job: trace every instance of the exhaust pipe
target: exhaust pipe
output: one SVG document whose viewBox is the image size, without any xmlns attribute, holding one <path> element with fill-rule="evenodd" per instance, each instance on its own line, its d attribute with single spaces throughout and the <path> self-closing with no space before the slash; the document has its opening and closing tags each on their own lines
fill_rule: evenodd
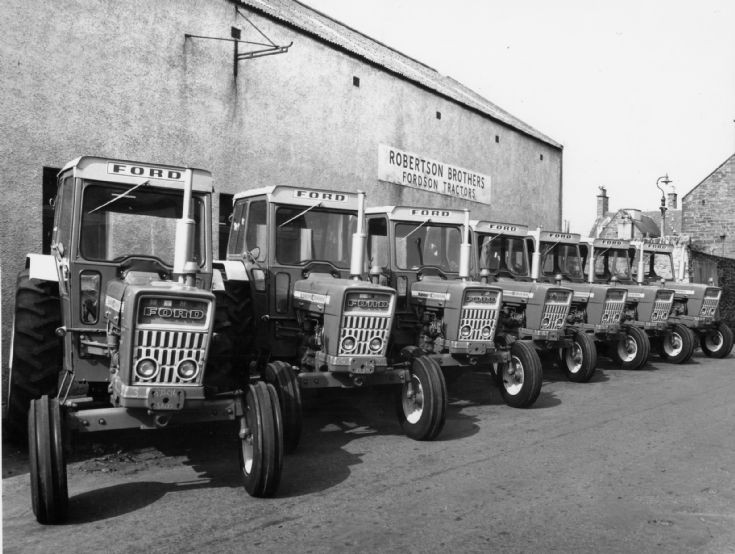
<svg viewBox="0 0 735 554">
<path fill-rule="evenodd" d="M 366 236 L 364 224 L 365 222 L 365 201 L 366 193 L 362 191 L 358 191 L 358 206 L 357 227 L 352 239 L 352 248 L 350 270 L 350 277 L 354 280 L 360 280 L 362 274 L 364 270 L 364 260 L 366 245 Z"/>
<path fill-rule="evenodd" d="M 192 201 L 192 193 L 193 171 L 188 167 L 185 171 L 185 184 L 182 211 L 182 217 L 177 222 L 174 255 L 174 261 L 173 272 L 179 283 L 185 284 L 189 286 L 194 286 L 197 269 L 197 265 L 193 258 L 193 246 L 195 222 L 191 215 Z"/>
<path fill-rule="evenodd" d="M 465 208 L 464 211 L 465 218 L 463 226 L 463 236 L 460 248 L 459 277 L 463 280 L 468 280 L 470 273 L 470 260 L 471 246 L 469 242 L 469 225 L 470 217 L 469 210 Z"/>
<path fill-rule="evenodd" d="M 540 255 L 541 243 L 540 239 L 541 227 L 537 227 L 536 231 L 529 231 L 529 235 L 534 242 L 534 251 L 532 257 L 532 266 L 531 277 L 534 282 L 538 281 L 540 272 Z"/>
</svg>

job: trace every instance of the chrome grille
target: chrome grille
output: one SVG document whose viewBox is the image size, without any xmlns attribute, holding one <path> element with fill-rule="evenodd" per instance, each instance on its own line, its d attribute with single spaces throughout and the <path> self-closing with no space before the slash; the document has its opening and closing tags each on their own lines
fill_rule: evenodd
<svg viewBox="0 0 735 554">
<path fill-rule="evenodd" d="M 385 356 L 392 317 L 388 316 L 364 315 L 354 315 L 354 311 L 343 315 L 339 339 L 338 355 L 343 356 Z M 381 347 L 375 351 L 370 348 L 370 342 L 377 338 L 381 340 Z M 349 350 L 344 348 L 346 338 L 353 338 L 355 347 Z"/>
<path fill-rule="evenodd" d="M 720 291 L 711 289 L 706 291 L 703 301 L 702 307 L 700 311 L 700 317 L 714 317 L 715 314 L 718 307 L 720 296 Z"/>
<path fill-rule="evenodd" d="M 460 340 L 475 341 L 493 341 L 494 339 L 498 317 L 498 310 L 493 308 L 468 308 L 466 307 L 462 309 L 459 325 Z M 471 331 L 468 335 L 462 333 L 462 328 L 469 327 Z M 487 336 L 483 336 L 482 329 L 489 328 L 490 332 Z"/>
<path fill-rule="evenodd" d="M 659 291 L 656 296 L 652 312 L 651 320 L 652 322 L 665 321 L 668 319 L 673 304 L 674 296 L 674 292 L 663 292 Z"/>
<path fill-rule="evenodd" d="M 199 385 L 202 381 L 208 338 L 208 332 L 143 330 L 138 330 L 135 334 L 135 341 L 133 355 L 132 380 L 134 384 L 160 384 Z M 158 369 L 157 373 L 150 379 L 144 379 L 136 374 L 135 367 L 138 361 L 146 358 L 152 359 L 157 363 Z M 197 363 L 198 371 L 195 377 L 189 380 L 180 379 L 176 373 L 176 366 L 185 359 L 190 359 Z"/>
<path fill-rule="evenodd" d="M 565 322 L 569 309 L 569 303 L 547 302 L 544 307 L 541 325 L 541 330 L 554 330 L 561 329 Z"/>
<path fill-rule="evenodd" d="M 605 302 L 602 317 L 602 323 L 619 323 L 622 317 L 623 309 L 624 311 L 625 299 L 619 299 L 621 300 L 607 298 Z"/>
</svg>

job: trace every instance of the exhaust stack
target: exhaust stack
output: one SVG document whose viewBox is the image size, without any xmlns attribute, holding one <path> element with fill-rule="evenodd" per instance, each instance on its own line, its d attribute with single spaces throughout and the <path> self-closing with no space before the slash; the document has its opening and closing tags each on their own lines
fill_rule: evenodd
<svg viewBox="0 0 735 554">
<path fill-rule="evenodd" d="M 532 257 L 532 264 L 531 277 L 534 282 L 538 281 L 540 272 L 540 255 L 541 243 L 540 239 L 541 227 L 537 227 L 537 229 L 533 231 L 529 231 L 529 235 L 531 236 L 534 241 L 534 251 Z"/>
<path fill-rule="evenodd" d="M 365 201 L 366 193 L 362 191 L 358 191 L 358 206 L 357 227 L 352 239 L 352 246 L 350 270 L 350 278 L 359 281 L 364 269 L 364 260 L 366 245 L 366 235 L 364 226 L 365 220 Z"/>
<path fill-rule="evenodd" d="M 469 225 L 470 217 L 469 210 L 465 208 L 464 210 L 465 216 L 465 220 L 463 226 L 463 233 L 462 242 L 460 248 L 459 277 L 463 280 L 468 280 L 470 273 L 470 260 L 471 246 L 469 242 Z"/>
<path fill-rule="evenodd" d="M 197 265 L 193 258 L 193 239 L 195 222 L 191 215 L 192 207 L 192 191 L 193 171 L 188 167 L 185 171 L 185 184 L 182 211 L 182 217 L 177 221 L 175 243 L 173 272 L 179 283 L 185 284 L 189 286 L 194 286 L 197 269 Z"/>
</svg>

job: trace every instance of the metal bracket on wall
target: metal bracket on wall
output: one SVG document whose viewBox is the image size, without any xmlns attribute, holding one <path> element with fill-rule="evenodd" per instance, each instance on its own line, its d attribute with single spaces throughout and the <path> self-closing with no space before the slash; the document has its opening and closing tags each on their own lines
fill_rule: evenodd
<svg viewBox="0 0 735 554">
<path fill-rule="evenodd" d="M 231 28 L 231 38 L 226 38 L 205 36 L 189 34 L 185 34 L 185 39 L 192 38 L 232 42 L 234 46 L 233 65 L 233 74 L 236 78 L 238 74 L 238 62 L 241 60 L 250 59 L 272 55 L 286 53 L 293 44 L 293 41 L 287 45 L 277 45 L 246 16 L 238 9 L 236 9 L 237 14 L 248 22 L 267 42 L 258 42 L 241 40 L 241 29 L 234 27 Z M 264 47 L 259 49 L 243 52 L 239 51 L 239 44 L 243 44 Z"/>
</svg>

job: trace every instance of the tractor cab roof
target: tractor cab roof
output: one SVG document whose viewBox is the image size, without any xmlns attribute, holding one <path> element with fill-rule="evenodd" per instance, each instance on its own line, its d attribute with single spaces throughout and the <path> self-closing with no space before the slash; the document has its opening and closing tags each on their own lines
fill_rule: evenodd
<svg viewBox="0 0 735 554">
<path fill-rule="evenodd" d="M 244 198 L 250 198 L 264 195 L 269 203 L 296 205 L 308 207 L 313 206 L 351 211 L 358 211 L 358 193 L 283 185 L 274 185 L 249 190 L 238 193 L 234 196 L 234 201 Z"/>
<path fill-rule="evenodd" d="M 455 209 L 442 209 L 400 206 L 384 206 L 380 207 L 371 207 L 366 209 L 366 215 L 381 214 L 386 214 L 391 221 L 404 221 L 421 223 L 426 221 L 439 224 L 450 224 L 463 225 L 465 221 L 465 210 Z"/>
<path fill-rule="evenodd" d="M 642 241 L 634 241 L 630 244 L 638 249 L 641 248 L 646 252 L 651 252 L 668 254 L 673 252 L 674 248 L 673 244 L 663 243 L 656 243 L 644 240 Z"/>
<path fill-rule="evenodd" d="M 581 235 L 577 233 L 567 233 L 551 231 L 540 231 L 540 242 L 550 242 L 566 244 L 579 244 L 581 239 Z M 533 235 L 534 231 L 530 231 L 528 235 Z"/>
<path fill-rule="evenodd" d="M 135 185 L 148 181 L 153 186 L 180 190 L 184 188 L 187 168 L 192 172 L 192 190 L 209 193 L 213 191 L 212 177 L 210 172 L 200 169 L 158 164 L 154 164 L 90 156 L 81 156 L 67 163 L 60 171 L 60 175 L 71 171 L 74 177 L 85 179 Z"/>
<path fill-rule="evenodd" d="M 470 222 L 471 229 L 478 233 L 522 237 L 526 237 L 529 229 L 527 225 L 513 224 L 485 221 L 483 220 L 474 220 Z"/>
<path fill-rule="evenodd" d="M 631 240 L 585 237 L 581 238 L 582 243 L 593 246 L 596 249 L 618 249 L 627 250 L 631 245 Z"/>
</svg>

